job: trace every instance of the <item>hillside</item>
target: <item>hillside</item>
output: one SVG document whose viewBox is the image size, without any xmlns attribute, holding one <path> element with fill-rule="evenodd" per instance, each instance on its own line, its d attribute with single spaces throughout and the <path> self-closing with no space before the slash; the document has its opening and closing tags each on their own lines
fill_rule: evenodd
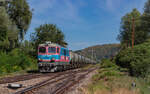
<svg viewBox="0 0 150 94">
<path fill-rule="evenodd" d="M 120 48 L 120 45 L 118 44 L 105 44 L 103 45 L 97 45 L 93 46 L 80 50 L 74 51 L 77 53 L 87 57 L 96 59 L 97 60 L 101 60 L 103 58 L 108 58 L 112 57 L 116 55 Z"/>
</svg>

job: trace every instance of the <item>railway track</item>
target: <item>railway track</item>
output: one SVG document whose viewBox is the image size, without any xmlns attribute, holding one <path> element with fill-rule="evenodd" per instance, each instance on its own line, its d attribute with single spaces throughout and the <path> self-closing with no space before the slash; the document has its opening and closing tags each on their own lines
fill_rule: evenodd
<svg viewBox="0 0 150 94">
<path fill-rule="evenodd" d="M 85 73 L 81 75 L 77 75 L 77 77 L 73 76 L 69 79 L 68 79 L 65 81 L 59 84 L 60 85 L 55 87 L 56 89 L 50 94 L 63 94 L 71 87 L 77 83 L 79 83 L 80 80 L 84 79 L 86 75 L 95 70 L 96 69 L 92 69 L 90 70 L 89 70 Z"/>
<path fill-rule="evenodd" d="M 12 83 L 22 81 L 29 80 L 42 77 L 47 77 L 56 75 L 57 73 L 61 73 L 63 72 L 58 72 L 56 73 L 38 73 L 34 74 L 34 73 L 22 75 L 20 75 L 12 77 L 5 77 L 0 79 L 0 84 Z M 66 73 L 67 72 L 69 71 L 62 71 Z M 73 71 L 74 71 L 74 70 L 73 69 Z"/>
<path fill-rule="evenodd" d="M 16 94 L 41 94 L 37 92 L 40 92 L 40 90 L 44 90 L 42 91 L 43 93 L 45 89 L 42 88 L 46 88 L 50 90 L 46 91 L 49 93 L 47 94 L 64 94 L 67 89 L 77 83 L 85 77 L 86 75 L 96 69 L 94 68 L 95 69 L 85 70 L 81 70 L 75 71 L 69 70 L 71 71 L 63 72 L 59 73 L 52 77 L 51 77 L 48 79 L 37 84 L 30 87 L 24 89 L 15 93 Z"/>
<path fill-rule="evenodd" d="M 0 84 L 12 83 L 16 82 L 21 81 L 29 80 L 42 77 L 50 76 L 54 74 L 55 73 L 49 73 L 45 74 L 39 73 L 37 74 L 30 74 L 20 75 L 12 77 L 5 77 L 0 79 Z"/>
</svg>

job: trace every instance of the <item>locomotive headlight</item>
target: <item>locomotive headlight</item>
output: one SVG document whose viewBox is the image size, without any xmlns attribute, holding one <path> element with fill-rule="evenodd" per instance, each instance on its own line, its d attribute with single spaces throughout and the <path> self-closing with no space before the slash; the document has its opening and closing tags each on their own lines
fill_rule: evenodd
<svg viewBox="0 0 150 94">
<path fill-rule="evenodd" d="M 54 62 L 55 60 L 55 58 L 52 58 L 51 61 Z"/>
<path fill-rule="evenodd" d="M 43 59 L 40 58 L 37 60 L 41 61 Z"/>
</svg>

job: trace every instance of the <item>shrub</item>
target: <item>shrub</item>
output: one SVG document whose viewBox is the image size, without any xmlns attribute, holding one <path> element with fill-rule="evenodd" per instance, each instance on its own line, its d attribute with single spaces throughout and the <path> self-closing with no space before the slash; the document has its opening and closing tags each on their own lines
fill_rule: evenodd
<svg viewBox="0 0 150 94">
<path fill-rule="evenodd" d="M 116 64 L 120 66 L 128 69 L 131 75 L 136 76 L 144 77 L 148 75 L 150 71 L 149 72 L 150 68 L 150 42 L 146 42 L 146 43 L 135 46 L 132 50 L 132 48 L 130 48 L 120 51 L 116 57 Z"/>
<path fill-rule="evenodd" d="M 121 68 L 111 61 L 112 60 L 106 59 L 104 59 L 101 61 L 100 68 L 98 71 L 98 74 L 94 75 L 92 79 L 94 80 L 92 81 L 97 81 L 97 80 L 105 78 L 109 79 L 110 78 L 118 76 L 116 77 L 118 77 L 122 75 L 120 71 Z"/>
<path fill-rule="evenodd" d="M 23 53 L 18 49 L 15 49 L 13 50 L 9 53 L 7 53 L 1 52 L 0 55 L 0 73 L 10 73 L 22 70 L 25 70 L 35 65 L 37 63 L 33 62 L 35 60 L 31 58 Z"/>
<path fill-rule="evenodd" d="M 101 63 L 100 67 L 101 65 L 101 68 L 117 68 L 115 69 L 119 68 L 117 65 L 108 59 L 102 59 Z"/>
</svg>

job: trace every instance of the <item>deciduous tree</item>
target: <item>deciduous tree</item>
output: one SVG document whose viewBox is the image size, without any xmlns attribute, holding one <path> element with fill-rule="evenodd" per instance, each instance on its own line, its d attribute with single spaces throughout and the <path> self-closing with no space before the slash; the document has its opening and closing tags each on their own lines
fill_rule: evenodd
<svg viewBox="0 0 150 94">
<path fill-rule="evenodd" d="M 0 49 L 3 50 L 8 50 L 12 49 L 16 47 L 18 42 L 18 30 L 15 24 L 15 23 L 12 22 L 9 18 L 8 13 L 7 15 L 6 11 L 4 7 L 0 7 Z"/>
<path fill-rule="evenodd" d="M 58 44 L 64 46 L 68 45 L 67 44 L 64 39 L 64 34 L 62 32 L 56 25 L 52 24 L 45 24 L 41 25 L 37 28 L 35 30 L 36 32 L 32 34 L 32 40 L 35 44 L 36 48 L 37 46 L 37 45 L 41 43 L 45 43 L 45 41 L 50 41 Z"/>
<path fill-rule="evenodd" d="M 144 8 L 144 12 L 141 18 L 142 18 L 142 30 L 146 32 L 150 33 L 150 0 L 146 0 L 148 1 L 146 2 Z M 148 36 L 149 38 L 149 35 Z"/>
<path fill-rule="evenodd" d="M 141 16 L 140 12 L 136 9 L 133 9 L 132 12 L 128 13 L 124 16 L 123 16 L 121 20 L 120 35 L 119 33 L 118 38 L 123 46 L 127 46 L 127 47 L 131 46 L 132 42 L 132 35 L 133 27 L 135 30 L 134 38 L 135 44 L 133 45 L 136 45 L 142 43 L 147 39 L 147 34 L 148 36 L 147 32 L 142 30 L 141 25 Z M 133 22 L 132 20 L 134 19 L 134 23 Z M 133 25 L 133 23 L 134 24 L 134 28 Z"/>
<path fill-rule="evenodd" d="M 28 29 L 32 18 L 32 11 L 31 11 L 28 3 L 27 0 L 13 0 L 8 4 L 7 13 L 8 13 L 11 20 L 16 23 L 18 30 L 19 28 L 19 36 L 20 40 L 23 40 L 24 38 L 24 33 L 25 35 Z"/>
</svg>

